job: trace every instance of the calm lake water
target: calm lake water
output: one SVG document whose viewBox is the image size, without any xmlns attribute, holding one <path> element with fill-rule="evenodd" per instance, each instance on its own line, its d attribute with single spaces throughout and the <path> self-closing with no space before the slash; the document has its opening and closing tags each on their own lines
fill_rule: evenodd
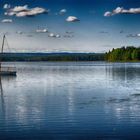
<svg viewBox="0 0 140 140">
<path fill-rule="evenodd" d="M 20 63 L 15 63 L 17 70 L 17 77 L 1 77 L 2 87 L 0 95 L 0 140 L 21 140 L 25 139 L 30 140 L 91 140 L 95 139 L 104 140 L 115 140 L 140 139 L 140 63 L 117 63 L 91 62 L 50 62 L 41 62 L 27 63 L 24 62 Z M 13 65 L 13 63 L 6 63 L 3 65 Z"/>
</svg>

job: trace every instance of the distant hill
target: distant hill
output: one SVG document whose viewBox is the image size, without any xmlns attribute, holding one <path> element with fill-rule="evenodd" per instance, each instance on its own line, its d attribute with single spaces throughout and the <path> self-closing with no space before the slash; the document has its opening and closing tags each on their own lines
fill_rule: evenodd
<svg viewBox="0 0 140 140">
<path fill-rule="evenodd" d="M 0 60 L 3 61 L 104 61 L 104 58 L 105 54 L 101 53 L 69 53 L 65 52 L 63 53 L 0 53 Z"/>
</svg>

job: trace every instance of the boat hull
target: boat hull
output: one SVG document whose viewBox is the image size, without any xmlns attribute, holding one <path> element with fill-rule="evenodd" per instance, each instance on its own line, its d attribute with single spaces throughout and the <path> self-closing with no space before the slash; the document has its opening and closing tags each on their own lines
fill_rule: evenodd
<svg viewBox="0 0 140 140">
<path fill-rule="evenodd" d="M 0 76 L 16 76 L 16 71 L 1 71 L 0 74 Z"/>
</svg>

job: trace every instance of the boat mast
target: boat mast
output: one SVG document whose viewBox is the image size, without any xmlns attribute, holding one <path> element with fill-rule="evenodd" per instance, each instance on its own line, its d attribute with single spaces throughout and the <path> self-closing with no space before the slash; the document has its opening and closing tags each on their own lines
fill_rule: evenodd
<svg viewBox="0 0 140 140">
<path fill-rule="evenodd" d="M 3 38 L 1 51 L 1 55 L 3 53 L 5 40 L 6 36 L 4 34 Z M 1 61 L 2 57 L 1 56 L 0 63 L 0 72 L 1 70 L 2 59 Z"/>
<path fill-rule="evenodd" d="M 4 34 L 3 39 L 2 46 L 1 53 L 3 53 L 5 40 L 6 36 Z"/>
</svg>

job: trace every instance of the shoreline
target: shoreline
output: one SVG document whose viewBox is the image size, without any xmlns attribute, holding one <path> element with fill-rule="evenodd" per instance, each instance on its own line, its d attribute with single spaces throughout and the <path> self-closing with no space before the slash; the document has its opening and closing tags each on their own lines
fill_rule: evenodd
<svg viewBox="0 0 140 140">
<path fill-rule="evenodd" d="M 35 60 L 35 61 L 30 60 L 32 61 L 28 61 L 24 60 L 26 61 L 1 61 L 4 62 L 108 62 L 106 61 L 63 61 L 57 60 L 59 61 L 55 60 L 57 61 L 39 61 Z"/>
</svg>

